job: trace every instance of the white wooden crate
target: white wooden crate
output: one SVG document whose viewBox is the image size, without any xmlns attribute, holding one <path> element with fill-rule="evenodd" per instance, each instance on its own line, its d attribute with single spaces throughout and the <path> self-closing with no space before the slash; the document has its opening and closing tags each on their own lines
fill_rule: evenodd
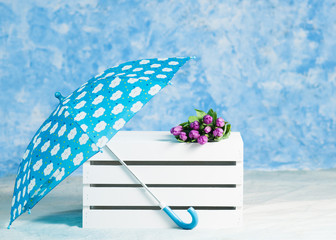
<svg viewBox="0 0 336 240">
<path fill-rule="evenodd" d="M 222 228 L 238 226 L 242 223 L 243 191 L 243 142 L 239 133 L 235 132 L 231 133 L 230 137 L 220 142 L 208 143 L 202 146 L 198 144 L 178 143 L 169 132 L 133 132 L 121 131 L 107 144 L 115 155 L 105 150 L 95 155 L 84 164 L 83 171 L 83 228 L 176 228 L 175 224 L 164 212 L 160 210 L 156 203 L 117 160 L 116 156 L 125 161 L 134 173 L 147 184 L 153 193 L 163 202 L 169 205 L 181 218 L 187 222 L 191 219 L 186 210 L 192 205 L 198 213 L 199 221 L 197 228 Z"/>
</svg>

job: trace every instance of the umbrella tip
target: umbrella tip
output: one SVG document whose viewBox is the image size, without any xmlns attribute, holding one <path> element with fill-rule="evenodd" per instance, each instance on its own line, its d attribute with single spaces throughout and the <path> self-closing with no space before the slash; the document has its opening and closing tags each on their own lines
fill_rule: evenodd
<svg viewBox="0 0 336 240">
<path fill-rule="evenodd" d="M 29 208 L 28 210 L 28 214 L 31 214 L 31 210 Z"/>
<path fill-rule="evenodd" d="M 60 92 L 56 92 L 55 95 L 55 97 L 59 99 L 61 101 L 62 101 L 64 97 L 62 95 Z"/>
<path fill-rule="evenodd" d="M 11 225 L 10 223 L 7 228 L 8 229 L 10 229 Z"/>
</svg>

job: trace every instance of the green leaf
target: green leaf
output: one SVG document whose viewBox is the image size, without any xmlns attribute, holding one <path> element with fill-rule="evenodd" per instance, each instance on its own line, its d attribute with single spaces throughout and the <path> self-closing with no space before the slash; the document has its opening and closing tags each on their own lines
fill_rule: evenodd
<svg viewBox="0 0 336 240">
<path fill-rule="evenodd" d="M 214 110 L 213 112 L 213 109 L 210 109 L 207 114 L 211 116 L 213 119 L 213 123 L 215 123 L 217 119 L 217 114 Z"/>
<path fill-rule="evenodd" d="M 199 117 L 194 116 L 190 116 L 188 119 L 189 123 L 196 121 L 200 120 L 197 118 Z"/>
<path fill-rule="evenodd" d="M 232 132 L 231 131 L 231 124 L 224 125 L 226 126 L 226 129 L 225 134 Z"/>
<path fill-rule="evenodd" d="M 184 122 L 178 125 L 182 126 L 184 129 L 187 128 L 189 126 L 189 122 Z"/>
<path fill-rule="evenodd" d="M 176 140 L 183 143 L 185 142 L 179 139 Z"/>
<path fill-rule="evenodd" d="M 186 132 L 187 136 L 188 136 L 191 130 L 192 129 L 186 129 L 182 131 Z"/>
<path fill-rule="evenodd" d="M 213 109 L 211 109 L 206 113 L 209 115 L 213 117 L 213 111 L 214 113 Z"/>
<path fill-rule="evenodd" d="M 197 114 L 197 116 L 199 119 L 199 120 L 203 119 L 203 117 L 207 114 L 205 112 L 197 109 L 195 109 Z"/>
<path fill-rule="evenodd" d="M 213 112 L 213 122 L 216 123 L 217 117 L 217 113 L 215 112 Z"/>
<path fill-rule="evenodd" d="M 229 137 L 231 132 L 225 134 L 221 137 L 221 141 L 223 139 L 225 139 Z"/>
<path fill-rule="evenodd" d="M 225 125 L 225 128 L 223 136 L 218 139 L 221 140 L 225 139 L 229 137 L 231 132 L 231 126 L 232 125 L 229 124 Z"/>
<path fill-rule="evenodd" d="M 223 136 L 225 134 L 227 129 L 227 125 L 224 125 L 223 128 Z"/>
</svg>

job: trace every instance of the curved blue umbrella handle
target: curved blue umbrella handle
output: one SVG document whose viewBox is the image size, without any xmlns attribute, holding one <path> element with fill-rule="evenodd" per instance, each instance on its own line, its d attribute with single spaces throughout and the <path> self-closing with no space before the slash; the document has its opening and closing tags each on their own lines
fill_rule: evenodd
<svg viewBox="0 0 336 240">
<path fill-rule="evenodd" d="M 198 223 L 198 217 L 197 213 L 193 207 L 191 207 L 187 210 L 191 216 L 192 218 L 192 219 L 191 223 L 186 223 L 181 220 L 171 209 L 169 206 L 167 206 L 162 209 L 176 224 L 180 227 L 184 229 L 190 230 L 194 228 Z"/>
</svg>

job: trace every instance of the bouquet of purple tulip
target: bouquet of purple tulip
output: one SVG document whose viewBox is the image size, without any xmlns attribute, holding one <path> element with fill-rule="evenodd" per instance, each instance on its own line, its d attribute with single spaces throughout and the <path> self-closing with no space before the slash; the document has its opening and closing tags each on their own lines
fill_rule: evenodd
<svg viewBox="0 0 336 240">
<path fill-rule="evenodd" d="M 198 116 L 190 116 L 187 122 L 182 123 L 177 126 L 172 128 L 170 131 L 175 137 L 178 141 L 183 142 L 197 142 L 202 145 L 208 142 L 219 141 L 229 137 L 231 130 L 231 125 L 222 118 L 221 117 L 217 118 L 217 113 L 211 109 L 206 113 L 200 110 L 195 109 Z"/>
</svg>

